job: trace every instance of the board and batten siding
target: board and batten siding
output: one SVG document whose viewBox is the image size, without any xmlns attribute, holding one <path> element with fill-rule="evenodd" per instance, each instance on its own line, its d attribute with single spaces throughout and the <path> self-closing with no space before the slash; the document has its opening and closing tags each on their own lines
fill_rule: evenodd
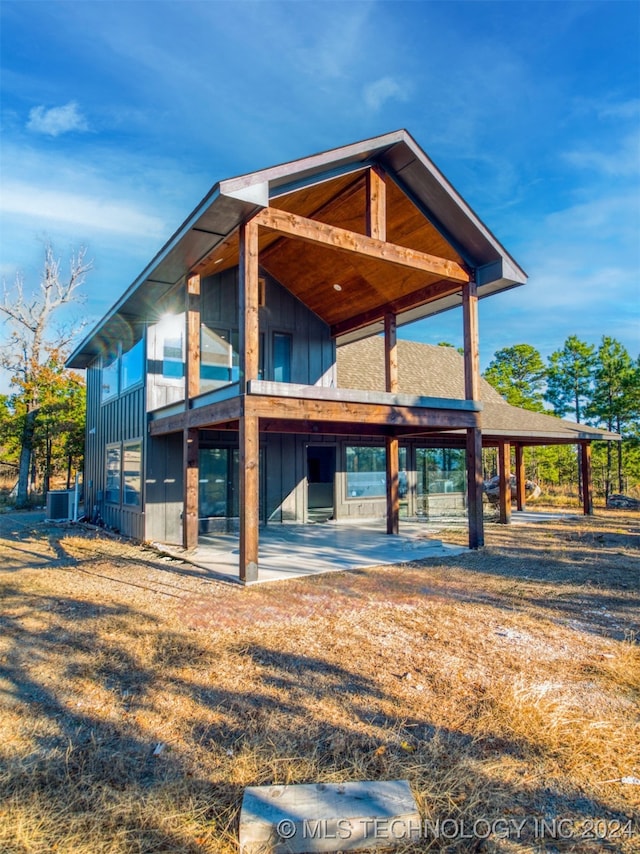
<svg viewBox="0 0 640 854">
<path fill-rule="evenodd" d="M 108 526 L 121 532 L 129 537 L 141 540 L 145 539 L 144 520 L 144 475 L 142 481 L 141 505 L 137 507 L 107 503 L 105 499 L 106 475 L 106 450 L 108 445 L 137 440 L 142 441 L 142 466 L 144 471 L 146 452 L 146 422 L 144 388 L 141 384 L 103 403 L 101 399 L 101 368 L 99 358 L 87 370 L 86 382 L 87 394 L 87 413 L 84 488 L 85 514 L 92 519 L 96 511 Z"/>
<path fill-rule="evenodd" d="M 292 339 L 291 382 L 300 384 L 332 386 L 336 384 L 335 345 L 328 326 L 285 288 L 269 275 L 261 275 L 265 282 L 265 302 L 259 309 L 259 330 L 264 351 L 262 359 L 264 366 L 265 379 L 273 379 L 273 336 L 277 333 L 290 334 Z M 201 286 L 201 319 L 204 324 L 237 332 L 239 327 L 238 320 L 238 269 L 234 268 L 203 280 Z"/>
</svg>

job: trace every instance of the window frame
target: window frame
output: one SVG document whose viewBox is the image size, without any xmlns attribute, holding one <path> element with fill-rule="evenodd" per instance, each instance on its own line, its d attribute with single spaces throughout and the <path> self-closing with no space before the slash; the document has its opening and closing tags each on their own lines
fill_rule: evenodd
<svg viewBox="0 0 640 854">
<path fill-rule="evenodd" d="M 145 343 L 146 339 L 144 334 L 126 351 L 123 350 L 121 345 L 119 379 L 120 395 L 142 385 L 144 381 L 146 370 L 146 347 Z M 133 381 L 129 382 L 125 385 L 124 369 L 125 365 L 125 357 L 131 355 L 136 348 L 140 348 L 139 365 L 139 377 Z"/>
<path fill-rule="evenodd" d="M 122 442 L 116 442 L 114 443 L 108 443 L 105 447 L 105 482 L 104 497 L 105 503 L 116 506 L 120 506 L 122 502 Z M 117 450 L 117 500 L 109 496 L 116 490 L 110 484 L 110 476 L 113 481 L 114 475 L 110 469 L 110 454 Z"/>
<path fill-rule="evenodd" d="M 141 509 L 142 504 L 143 465 L 143 442 L 141 438 L 127 440 L 122 442 L 121 463 L 121 503 L 124 507 Z M 137 446 L 139 450 L 138 489 L 137 493 L 138 501 L 127 501 L 127 487 L 128 483 L 127 478 L 128 474 L 125 467 L 126 461 L 126 449 L 133 446 Z"/>
<path fill-rule="evenodd" d="M 372 444 L 351 444 L 347 443 L 344 447 L 344 465 L 345 481 L 344 486 L 346 502 L 355 501 L 379 501 L 386 498 L 386 448 L 384 445 Z M 381 492 L 374 494 L 352 494 L 354 490 L 354 484 L 350 490 L 350 484 L 349 479 L 352 474 L 359 472 L 349 471 L 349 448 L 350 449 L 367 450 L 381 452 L 384 463 L 383 469 L 376 471 L 368 471 L 367 473 L 373 476 L 381 474 L 382 480 Z"/>
</svg>

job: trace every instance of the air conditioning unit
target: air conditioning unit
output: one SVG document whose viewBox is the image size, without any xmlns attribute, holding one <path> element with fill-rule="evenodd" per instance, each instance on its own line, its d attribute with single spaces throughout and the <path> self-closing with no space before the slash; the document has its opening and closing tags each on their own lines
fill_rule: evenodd
<svg viewBox="0 0 640 854">
<path fill-rule="evenodd" d="M 49 521 L 58 521 L 71 520 L 73 517 L 74 503 L 74 490 L 55 490 L 47 492 L 46 507 L 46 519 Z"/>
</svg>

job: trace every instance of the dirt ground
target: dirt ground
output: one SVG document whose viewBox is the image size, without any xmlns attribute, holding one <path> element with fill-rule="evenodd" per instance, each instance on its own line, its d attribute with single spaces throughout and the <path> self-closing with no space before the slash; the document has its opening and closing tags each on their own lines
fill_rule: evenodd
<svg viewBox="0 0 640 854">
<path fill-rule="evenodd" d="M 408 778 L 429 828 L 420 841 L 400 848 L 409 851 L 640 851 L 640 653 L 640 513 L 601 510 L 592 518 L 572 517 L 523 526 L 487 525 L 487 548 L 455 557 L 243 588 L 211 579 L 204 570 L 94 530 L 43 524 L 32 514 L 0 515 L 0 705 L 0 849 L 9 852 L 236 852 L 238 817 L 244 786 L 256 784 Z M 438 534 L 444 541 L 464 543 L 464 531 Z"/>
</svg>

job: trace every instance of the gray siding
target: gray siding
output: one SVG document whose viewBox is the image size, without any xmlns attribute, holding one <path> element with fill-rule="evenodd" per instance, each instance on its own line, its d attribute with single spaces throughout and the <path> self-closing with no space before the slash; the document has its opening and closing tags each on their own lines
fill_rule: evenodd
<svg viewBox="0 0 640 854">
<path fill-rule="evenodd" d="M 146 419 L 144 407 L 144 386 L 136 387 L 104 403 L 101 402 L 101 369 L 98 361 L 87 369 L 87 418 L 84 486 L 85 498 L 85 513 L 91 518 L 96 510 L 108 526 L 136 539 L 144 540 L 144 490 L 141 499 L 141 507 L 108 504 L 105 500 L 106 462 L 106 445 L 141 439 L 143 448 L 142 465 L 145 466 L 145 449 Z"/>
<path fill-rule="evenodd" d="M 265 304 L 259 310 L 259 327 L 264 348 L 263 360 L 266 379 L 273 379 L 273 335 L 278 332 L 292 335 L 292 367 L 291 382 L 303 384 L 332 386 L 336 384 L 335 361 L 335 345 L 328 326 L 274 279 L 266 275 Z M 217 326 L 237 333 L 239 328 L 238 317 L 238 270 L 236 268 L 203 280 L 201 289 L 202 295 L 201 312 L 202 322 L 213 327 Z"/>
</svg>

